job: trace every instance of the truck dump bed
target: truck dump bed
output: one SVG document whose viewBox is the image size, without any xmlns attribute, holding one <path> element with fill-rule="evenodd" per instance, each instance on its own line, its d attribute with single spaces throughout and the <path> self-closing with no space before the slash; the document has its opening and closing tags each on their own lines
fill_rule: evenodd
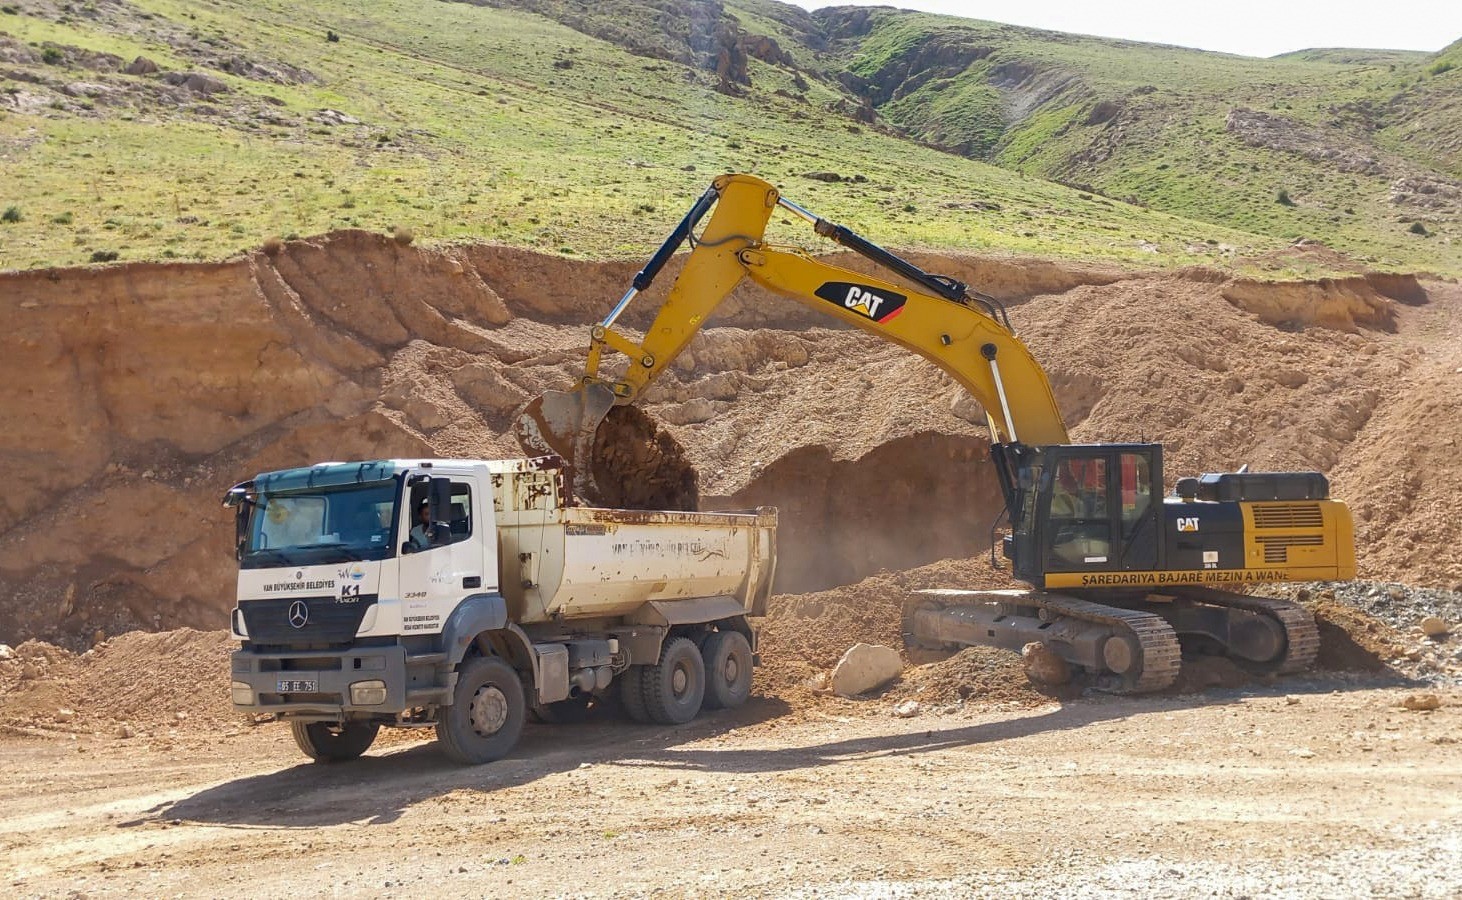
<svg viewBox="0 0 1462 900">
<path fill-rule="evenodd" d="M 545 621 L 631 615 L 649 602 L 672 614 L 675 603 L 715 597 L 733 599 L 745 615 L 763 615 L 774 572 L 776 512 L 768 508 L 746 513 L 724 513 L 618 510 L 561 505 L 563 484 L 560 470 L 542 467 L 542 460 L 514 461 L 506 471 L 498 462 L 492 475 L 494 507 L 498 524 L 500 589 L 515 620 L 523 624 Z"/>
</svg>

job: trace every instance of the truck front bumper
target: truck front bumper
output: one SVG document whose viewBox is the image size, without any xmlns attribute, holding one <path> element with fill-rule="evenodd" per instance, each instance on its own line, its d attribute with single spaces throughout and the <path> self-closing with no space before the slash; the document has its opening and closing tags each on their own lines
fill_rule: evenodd
<svg viewBox="0 0 1462 900">
<path fill-rule="evenodd" d="M 406 648 L 396 645 L 333 651 L 292 651 L 266 652 L 242 648 L 231 655 L 233 701 L 235 710 L 251 712 L 271 712 L 292 717 L 337 720 L 375 715 L 393 716 L 418 704 L 436 691 L 409 690 Z"/>
</svg>

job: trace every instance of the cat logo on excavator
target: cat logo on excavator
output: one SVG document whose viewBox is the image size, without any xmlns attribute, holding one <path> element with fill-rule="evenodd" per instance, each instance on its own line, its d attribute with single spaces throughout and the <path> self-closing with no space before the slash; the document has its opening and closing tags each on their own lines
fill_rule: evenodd
<svg viewBox="0 0 1462 900">
<path fill-rule="evenodd" d="M 818 297 L 830 301 L 879 323 L 887 322 L 903 309 L 907 296 L 882 289 L 876 290 L 871 286 L 846 282 L 826 282 L 814 292 Z"/>
</svg>

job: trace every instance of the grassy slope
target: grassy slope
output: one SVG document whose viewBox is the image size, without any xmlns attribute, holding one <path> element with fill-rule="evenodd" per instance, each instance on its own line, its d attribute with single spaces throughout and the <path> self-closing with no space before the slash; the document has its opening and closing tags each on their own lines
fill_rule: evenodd
<svg viewBox="0 0 1462 900">
<path fill-rule="evenodd" d="M 1242 198 L 1215 214 L 1205 198 L 1152 204 L 1188 214 L 1190 218 L 1092 196 L 1032 176 L 944 153 L 862 126 L 841 114 L 851 95 L 828 76 L 834 57 L 804 45 L 811 17 L 769 0 L 735 0 L 727 7 L 751 32 L 772 34 L 810 75 L 804 91 L 786 69 L 751 61 L 753 87 L 741 98 L 718 94 L 713 73 L 639 55 L 529 12 L 420 0 L 328 0 L 303 4 L 272 0 L 133 0 L 148 19 L 65 17 L 20 0 L 21 15 L 0 15 L 0 30 L 28 45 L 54 44 L 155 59 L 165 70 L 206 72 L 230 85 L 231 93 L 207 102 L 216 113 L 152 102 L 87 103 L 29 83 L 17 88 L 42 100 L 19 112 L 0 103 L 0 208 L 16 205 L 22 220 L 0 225 L 0 268 L 85 262 L 97 251 L 117 251 L 123 259 L 223 257 L 274 235 L 306 234 L 339 227 L 410 227 L 421 237 L 482 239 L 594 257 L 636 255 L 652 247 L 714 172 L 749 170 L 780 184 L 791 198 L 889 245 L 964 250 L 984 249 L 1157 264 L 1222 263 L 1234 255 L 1279 246 L 1289 232 L 1249 210 Z M 198 42 L 265 63 L 282 62 L 313 72 L 317 84 L 277 84 L 227 75 L 199 63 Z M 53 81 L 86 81 L 130 88 L 150 86 L 150 79 L 37 64 L 28 68 Z M 1388 264 L 1450 268 L 1406 244 L 1382 246 L 1362 235 L 1355 243 Z M 1132 81 L 1104 49 L 1067 42 L 1113 82 Z M 1027 172 L 1040 172 L 1041 145 L 1009 143 L 1004 153 Z M 800 174 L 827 170 L 866 177 L 867 183 L 823 184 Z M 1139 167 L 1110 176 L 1118 195 L 1143 189 Z M 360 125 L 325 125 L 313 120 L 325 107 L 358 118 Z M 1266 184 L 1248 206 L 1265 206 Z M 324 41 L 327 28 L 342 36 L 338 44 Z"/>
<path fill-rule="evenodd" d="M 631 56 L 608 44 L 530 14 L 457 4 L 403 0 L 324 0 L 306 5 L 276 0 L 219 0 L 213 4 L 136 0 L 154 18 L 138 29 L 77 18 L 62 25 L 27 14 L 0 18 L 0 28 L 21 41 L 93 48 L 124 57 L 145 54 L 167 69 L 208 71 L 234 88 L 215 117 L 153 104 L 83 107 L 63 96 L 31 113 L 0 113 L 0 155 L 6 175 L 0 206 L 18 206 L 22 220 L 0 226 L 0 265 L 18 268 L 84 262 L 97 250 L 118 251 L 124 259 L 220 257 L 274 236 L 352 226 L 380 229 L 401 223 L 423 237 L 487 239 L 559 252 L 599 256 L 643 253 L 655 243 L 714 172 L 747 169 L 783 185 L 790 197 L 890 244 L 967 250 L 989 248 L 1042 254 L 1177 264 L 1212 260 L 1218 242 L 1250 250 L 1276 242 L 1080 194 L 1045 181 L 910 144 L 827 112 L 843 95 L 814 81 L 800 100 L 771 94 L 790 87 L 791 74 L 753 61 L 753 93 L 738 100 L 713 91 L 714 76 L 667 62 Z M 321 79 L 317 85 L 277 85 L 205 70 L 161 37 L 165 21 L 252 59 L 302 66 Z M 278 98 L 285 125 L 261 123 L 250 113 L 263 93 Z M 799 178 L 802 172 L 830 169 L 866 177 L 866 184 L 826 184 Z M 140 79 L 50 67 L 46 77 L 130 84 Z M 331 127 L 310 121 L 320 108 L 340 110 L 364 124 Z M 327 27 L 342 35 L 338 44 L 323 40 Z"/>
<path fill-rule="evenodd" d="M 961 137 L 1002 165 L 1044 177 L 1082 184 L 1169 211 L 1286 239 L 1314 237 L 1379 264 L 1459 270 L 1462 254 L 1447 241 L 1462 238 L 1456 219 L 1427 222 L 1440 236 L 1431 240 L 1409 233 L 1406 216 L 1388 203 L 1389 183 L 1408 165 L 1455 173 L 1458 149 L 1454 137 L 1462 126 L 1462 71 L 1435 72 L 1434 56 L 1390 51 L 1308 50 L 1268 60 L 1040 31 L 956 18 L 885 10 L 871 17 L 873 27 L 836 42 L 840 64 L 869 80 L 899 76 L 910 58 L 934 56 L 933 76 L 928 82 L 910 81 L 880 111 L 918 135 L 964 149 Z M 1228 111 L 1240 106 L 1295 120 L 1367 155 L 1395 154 L 1397 165 L 1374 175 L 1344 172 L 1323 161 L 1246 144 L 1224 129 Z M 1120 111 L 1114 119 L 1089 122 L 1093 109 L 1104 100 Z M 1399 114 L 1390 99 L 1407 89 L 1415 95 L 1410 114 Z M 1290 207 L 1276 202 L 1281 189 L 1296 203 Z M 1003 103 L 990 103 L 991 86 L 999 87 Z M 1392 133 L 1422 134 L 1407 145 Z M 835 11 L 823 19 L 835 26 L 841 13 Z"/>
</svg>

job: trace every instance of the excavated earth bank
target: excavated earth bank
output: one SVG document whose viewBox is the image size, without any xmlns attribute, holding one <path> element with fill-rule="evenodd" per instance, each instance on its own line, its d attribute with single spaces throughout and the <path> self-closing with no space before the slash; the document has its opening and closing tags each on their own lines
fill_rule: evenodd
<svg viewBox="0 0 1462 900">
<path fill-rule="evenodd" d="M 636 270 L 635 263 L 584 263 L 489 246 L 420 249 L 362 232 L 342 232 L 220 264 L 122 266 L 0 274 L 0 408 L 10 426 L 0 433 L 0 457 L 11 476 L 0 500 L 0 643 L 39 638 L 77 653 L 128 630 L 219 629 L 232 602 L 231 520 L 217 502 L 225 488 L 262 470 L 323 460 L 396 456 L 517 456 L 509 423 L 531 396 L 567 384 L 582 360 L 589 328 Z M 1459 468 L 1462 291 L 1453 285 L 1394 276 L 1275 286 L 1229 280 L 1212 271 L 1138 274 L 1038 261 L 919 257 L 921 265 L 966 279 L 1009 303 L 1014 323 L 1046 368 L 1077 440 L 1164 440 L 1168 478 L 1220 468 L 1313 468 L 1333 473 L 1335 493 L 1354 505 L 1364 575 L 1448 588 L 1462 581 L 1462 519 L 1449 513 Z M 839 326 L 796 303 L 743 286 L 644 400 L 649 419 L 630 422 L 646 447 L 674 454 L 643 428 L 657 421 L 684 451 L 685 467 L 656 494 L 605 498 L 643 506 L 697 487 L 703 508 L 778 506 L 783 516 L 779 595 L 767 628 L 768 678 L 790 691 L 857 638 L 897 644 L 894 596 L 911 586 L 1002 586 L 984 558 L 1000 500 L 987 464 L 982 412 L 940 371 L 903 350 Z M 674 269 L 621 322 L 644 328 Z M 966 657 L 949 672 L 990 672 L 991 661 Z M 949 699 L 937 676 L 918 696 Z M 188 644 L 221 653 L 206 636 Z M 951 556 L 965 559 L 906 572 Z"/>
</svg>

